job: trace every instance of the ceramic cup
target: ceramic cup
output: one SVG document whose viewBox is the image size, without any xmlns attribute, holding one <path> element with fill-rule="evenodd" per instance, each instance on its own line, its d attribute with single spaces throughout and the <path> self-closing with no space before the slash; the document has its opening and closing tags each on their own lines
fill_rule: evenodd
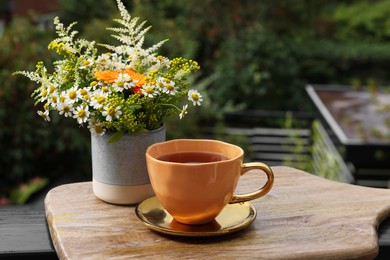
<svg viewBox="0 0 390 260">
<path fill-rule="evenodd" d="M 274 178 L 271 168 L 265 164 L 257 162 L 251 163 L 243 163 L 244 151 L 238 146 L 215 140 L 193 139 L 179 139 L 158 143 L 149 146 L 146 152 L 147 167 L 152 186 L 158 199 L 162 205 L 176 221 L 186 224 L 204 224 L 214 220 L 228 203 L 238 203 L 256 199 L 268 193 L 272 187 Z M 254 169 L 259 169 L 267 175 L 267 181 L 264 185 L 259 177 L 259 190 L 250 193 L 237 195 L 234 192 L 240 176 Z M 203 159 L 199 154 L 206 154 Z"/>
</svg>

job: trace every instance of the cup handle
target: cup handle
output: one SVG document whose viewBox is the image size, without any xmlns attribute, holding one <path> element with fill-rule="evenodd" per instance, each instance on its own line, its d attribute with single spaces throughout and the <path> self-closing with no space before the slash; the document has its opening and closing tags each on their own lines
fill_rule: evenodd
<svg viewBox="0 0 390 260">
<path fill-rule="evenodd" d="M 230 202 L 229 201 L 230 204 L 243 202 L 256 199 L 263 196 L 269 192 L 273 185 L 274 179 L 274 175 L 272 169 L 267 165 L 263 163 L 257 162 L 254 162 L 250 163 L 244 163 L 242 167 L 241 174 L 242 176 L 250 170 L 259 169 L 264 172 L 267 176 L 267 181 L 262 188 L 254 192 L 243 194 L 236 195 L 234 194 Z"/>
</svg>

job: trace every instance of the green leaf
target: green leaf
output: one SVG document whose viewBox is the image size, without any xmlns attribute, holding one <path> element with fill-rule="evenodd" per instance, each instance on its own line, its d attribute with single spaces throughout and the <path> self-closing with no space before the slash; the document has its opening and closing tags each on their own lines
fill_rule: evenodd
<svg viewBox="0 0 390 260">
<path fill-rule="evenodd" d="M 124 134 L 123 132 L 117 132 L 115 133 L 109 138 L 108 143 L 111 143 L 109 144 L 113 143 L 118 142 Z"/>
</svg>

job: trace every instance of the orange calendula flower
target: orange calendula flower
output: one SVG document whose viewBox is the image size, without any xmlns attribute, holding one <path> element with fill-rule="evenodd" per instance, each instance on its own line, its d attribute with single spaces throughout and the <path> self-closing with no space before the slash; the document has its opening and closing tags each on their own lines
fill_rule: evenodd
<svg viewBox="0 0 390 260">
<path fill-rule="evenodd" d="M 135 88 L 134 86 L 133 91 L 136 93 L 141 93 L 141 91 L 140 90 L 145 83 L 145 76 L 142 74 L 138 73 L 133 70 L 129 68 L 121 72 L 119 71 L 112 71 L 108 70 L 104 71 L 98 71 L 95 73 L 95 77 L 97 80 L 112 84 L 115 83 L 120 73 L 124 73 L 128 74 L 135 83 Z"/>
<path fill-rule="evenodd" d="M 118 77 L 120 73 L 119 71 L 113 71 L 107 70 L 105 71 L 98 71 L 95 73 L 95 77 L 97 80 L 112 84 L 113 84 Z"/>
</svg>

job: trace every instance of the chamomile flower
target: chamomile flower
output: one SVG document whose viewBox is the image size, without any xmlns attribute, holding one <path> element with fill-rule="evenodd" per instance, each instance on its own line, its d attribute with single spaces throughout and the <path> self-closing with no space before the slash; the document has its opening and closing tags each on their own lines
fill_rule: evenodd
<svg viewBox="0 0 390 260">
<path fill-rule="evenodd" d="M 99 109 L 99 108 L 103 107 L 103 105 L 107 99 L 108 95 L 108 93 L 107 93 L 102 90 L 98 90 L 94 92 L 92 96 L 90 105 L 95 109 Z"/>
<path fill-rule="evenodd" d="M 148 83 L 148 84 L 143 85 L 143 87 L 141 89 L 141 93 L 145 96 L 150 98 L 154 98 L 158 93 L 158 89 L 153 85 Z"/>
<path fill-rule="evenodd" d="M 94 63 L 94 60 L 90 58 L 91 59 L 88 59 L 80 58 L 80 64 L 79 68 L 82 69 L 87 69 L 88 67 L 92 67 Z"/>
<path fill-rule="evenodd" d="M 57 103 L 59 99 L 57 93 L 53 93 L 55 94 L 52 94 L 50 98 L 49 97 L 48 101 L 51 105 L 56 106 Z"/>
<path fill-rule="evenodd" d="M 179 115 L 180 120 L 188 113 L 187 109 L 188 107 L 187 103 L 186 105 L 184 105 Z"/>
<path fill-rule="evenodd" d="M 79 89 L 77 92 L 78 96 L 83 98 L 85 100 L 89 100 L 90 98 L 89 91 L 91 90 L 88 88 L 81 88 L 83 89 Z"/>
<path fill-rule="evenodd" d="M 105 128 L 102 127 L 101 124 L 97 123 L 90 123 L 88 127 L 90 130 L 92 134 L 101 136 L 105 134 L 106 131 Z"/>
<path fill-rule="evenodd" d="M 74 109 L 72 105 L 68 103 L 64 102 L 60 103 L 59 103 L 57 108 L 59 112 L 60 115 L 64 115 L 66 117 L 71 117 L 72 115 L 72 113 Z"/>
<path fill-rule="evenodd" d="M 131 77 L 126 73 L 120 73 L 115 81 L 113 85 L 114 90 L 118 92 L 122 92 L 125 89 L 130 89 L 135 85 L 133 81 L 132 83 Z"/>
<path fill-rule="evenodd" d="M 156 81 L 155 86 L 159 91 L 164 92 L 165 86 L 166 86 L 166 82 L 163 77 L 158 77 Z"/>
<path fill-rule="evenodd" d="M 50 94 L 48 89 L 42 86 L 39 88 L 40 92 L 40 98 L 41 102 L 43 102 L 47 100 L 49 96 L 49 94 Z"/>
<path fill-rule="evenodd" d="M 104 108 L 104 112 L 103 110 L 102 115 L 106 117 L 106 120 L 110 122 L 111 120 L 112 122 L 113 118 L 119 118 L 122 113 L 120 109 L 122 108 L 119 106 L 115 107 L 108 105 L 107 104 Z"/>
<path fill-rule="evenodd" d="M 76 102 L 76 100 L 77 102 L 80 96 L 80 93 L 78 91 L 76 87 L 73 87 L 71 88 L 70 89 L 66 91 L 65 97 L 66 97 L 69 103 L 71 103 L 71 104 Z"/>
<path fill-rule="evenodd" d="M 196 105 L 200 106 L 202 101 L 203 101 L 202 96 L 198 91 L 194 90 L 189 90 L 188 95 L 188 100 L 189 100 L 194 103 L 193 104 L 195 107 Z"/>
<path fill-rule="evenodd" d="M 161 77 L 159 77 L 156 82 L 156 86 L 159 87 L 159 88 L 161 92 L 169 94 L 174 96 L 175 95 L 177 94 L 177 90 L 174 82 L 168 79 Z"/>
<path fill-rule="evenodd" d="M 84 123 L 88 120 L 90 113 L 88 107 L 89 106 L 84 105 L 80 105 L 75 109 L 73 113 L 74 113 L 73 118 L 77 119 L 77 121 L 79 124 L 83 124 Z"/>
<path fill-rule="evenodd" d="M 110 60 L 110 55 L 109 53 L 105 53 L 100 55 L 99 55 L 96 61 L 96 65 L 97 64 L 99 69 L 104 70 L 102 69 L 107 69 L 109 68 Z"/>
<path fill-rule="evenodd" d="M 93 81 L 89 83 L 91 84 L 88 86 L 90 86 L 92 90 L 96 90 L 98 88 L 99 84 L 99 82 L 97 81 Z"/>
<path fill-rule="evenodd" d="M 38 115 L 42 117 L 45 121 L 50 121 L 49 112 L 49 110 L 44 110 L 46 111 L 37 111 Z"/>
<path fill-rule="evenodd" d="M 104 93 L 110 94 L 111 92 L 110 88 L 106 86 L 102 86 L 101 89 Z"/>
<path fill-rule="evenodd" d="M 170 81 L 166 84 L 165 93 L 175 96 L 174 95 L 178 94 L 177 93 L 177 90 L 175 84 L 175 83 L 176 82 L 172 81 L 168 80 Z"/>
</svg>

